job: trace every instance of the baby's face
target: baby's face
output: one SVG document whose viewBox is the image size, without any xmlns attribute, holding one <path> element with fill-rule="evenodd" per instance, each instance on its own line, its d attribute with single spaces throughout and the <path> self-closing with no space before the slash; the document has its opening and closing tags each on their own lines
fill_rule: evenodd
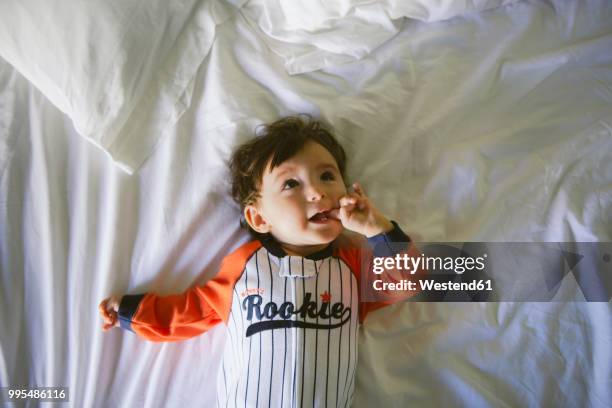
<svg viewBox="0 0 612 408">
<path fill-rule="evenodd" d="M 288 252 L 300 253 L 300 247 L 316 249 L 316 246 L 323 246 L 334 240 L 343 230 L 342 224 L 337 218 L 340 198 L 346 194 L 346 188 L 336 162 L 332 155 L 320 144 L 308 141 L 298 153 L 272 170 L 268 167 L 263 176 L 260 194 L 261 196 L 255 206 L 264 223 L 260 225 L 264 232 L 270 232 Z"/>
</svg>

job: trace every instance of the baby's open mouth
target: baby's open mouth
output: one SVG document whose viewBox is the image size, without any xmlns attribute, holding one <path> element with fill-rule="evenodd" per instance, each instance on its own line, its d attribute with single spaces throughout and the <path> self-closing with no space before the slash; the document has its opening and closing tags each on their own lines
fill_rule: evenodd
<svg viewBox="0 0 612 408">
<path fill-rule="evenodd" d="M 308 219 L 313 222 L 324 222 L 330 220 L 338 220 L 337 209 L 330 209 L 332 210 L 322 211 L 317 213 Z"/>
</svg>

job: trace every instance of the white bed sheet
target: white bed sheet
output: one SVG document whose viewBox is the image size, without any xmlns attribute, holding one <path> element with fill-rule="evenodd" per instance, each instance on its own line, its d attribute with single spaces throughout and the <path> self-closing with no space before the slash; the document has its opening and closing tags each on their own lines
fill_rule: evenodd
<svg viewBox="0 0 612 408">
<path fill-rule="evenodd" d="M 238 227 L 238 210 L 228 196 L 226 161 L 234 147 L 251 136 L 255 125 L 289 113 L 308 112 L 332 124 L 350 155 L 349 177 L 361 181 L 380 208 L 420 241 L 612 241 L 612 5 L 605 0 L 586 2 L 519 2 L 498 9 L 431 24 L 408 21 L 397 36 L 360 61 L 295 76 L 288 75 L 280 58 L 267 49 L 262 34 L 240 14 L 218 27 L 217 38 L 195 81 L 192 104 L 139 174 L 130 177 L 75 132 L 69 120 L 5 62 L 0 65 L 0 376 L 1 385 L 70 386 L 70 406 L 212 406 L 219 355 L 225 334 L 222 327 L 183 343 L 153 344 L 118 330 L 102 334 L 96 304 L 107 295 L 151 291 L 171 294 L 213 277 L 222 255 L 249 239 Z M 354 406 L 609 406 L 612 372 L 610 303 L 400 303 L 372 314 L 360 332 L 360 356 Z"/>
<path fill-rule="evenodd" d="M 229 17 L 235 8 L 224 0 L 162 0 L 158 1 L 122 0 L 110 0 L 102 2 L 75 0 L 52 2 L 45 0 L 20 0 L 0 2 L 0 56 L 13 66 L 36 87 L 56 106 L 70 118 L 79 133 L 108 153 L 116 163 L 130 173 L 137 169 L 153 151 L 165 134 L 165 128 L 173 125 L 189 104 L 195 73 L 208 52 L 214 39 L 216 25 Z"/>
</svg>

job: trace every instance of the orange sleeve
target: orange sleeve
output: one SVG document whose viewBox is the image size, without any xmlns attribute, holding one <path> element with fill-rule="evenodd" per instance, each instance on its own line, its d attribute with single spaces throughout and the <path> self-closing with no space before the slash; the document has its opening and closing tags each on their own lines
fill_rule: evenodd
<svg viewBox="0 0 612 408">
<path fill-rule="evenodd" d="M 342 248 L 338 250 L 337 255 L 349 266 L 356 278 L 358 287 L 358 291 L 360 300 L 359 305 L 359 319 L 360 323 L 364 322 L 367 315 L 370 311 L 376 310 L 385 306 L 392 304 L 394 302 L 386 301 L 370 301 L 364 300 L 364 292 L 368 289 L 363 286 L 362 275 L 367 272 L 367 268 L 363 268 L 365 260 L 361 257 L 365 255 L 360 248 Z"/>
<path fill-rule="evenodd" d="M 362 324 L 370 312 L 412 297 L 416 295 L 420 290 L 408 291 L 403 291 L 399 293 L 388 291 L 375 291 L 371 286 L 373 281 L 372 277 L 365 275 L 372 272 L 372 266 L 373 252 L 367 243 L 363 242 L 361 246 L 354 246 L 346 248 L 339 248 L 337 251 L 337 256 L 344 260 L 354 273 L 357 280 L 360 299 L 359 319 Z M 377 276 L 376 279 L 382 279 L 386 282 L 396 282 L 402 279 L 408 279 L 416 281 L 424 275 L 425 271 L 421 269 L 413 275 L 407 275 L 400 272 L 396 273 L 387 273 L 382 276 Z M 414 243 L 406 236 L 407 240 L 407 247 L 400 254 L 406 253 L 411 257 L 418 257 L 420 252 Z"/>
<path fill-rule="evenodd" d="M 261 246 L 260 241 L 252 241 L 239 248 L 223 260 L 220 270 L 216 277 L 209 281 L 203 286 L 192 287 L 184 293 L 166 296 L 160 296 L 152 293 L 123 296 L 119 310 L 120 327 L 133 331 L 139 336 L 150 341 L 161 342 L 184 340 L 198 335 L 205 332 L 220 322 L 227 322 L 232 304 L 232 295 L 234 284 L 242 274 L 248 260 Z"/>
</svg>

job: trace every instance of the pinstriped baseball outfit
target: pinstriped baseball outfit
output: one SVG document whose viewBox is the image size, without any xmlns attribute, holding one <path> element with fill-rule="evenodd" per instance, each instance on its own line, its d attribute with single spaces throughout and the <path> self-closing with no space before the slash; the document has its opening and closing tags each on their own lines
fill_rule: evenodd
<svg viewBox="0 0 612 408">
<path fill-rule="evenodd" d="M 119 314 L 122 327 L 133 331 L 141 337 L 154 341 L 174 341 L 200 334 L 219 322 L 226 322 L 228 335 L 217 383 L 217 406 L 250 407 L 349 407 L 352 401 L 357 360 L 357 328 L 367 312 L 382 305 L 359 304 L 359 249 L 336 248 L 332 245 L 307 257 L 287 256 L 275 240 L 269 240 L 247 243 L 223 261 L 221 274 L 202 287 L 193 288 L 184 294 L 165 297 L 150 294 L 125 296 L 122 300 Z M 409 241 L 395 223 L 394 231 L 370 239 L 371 244 L 382 240 Z"/>
</svg>

